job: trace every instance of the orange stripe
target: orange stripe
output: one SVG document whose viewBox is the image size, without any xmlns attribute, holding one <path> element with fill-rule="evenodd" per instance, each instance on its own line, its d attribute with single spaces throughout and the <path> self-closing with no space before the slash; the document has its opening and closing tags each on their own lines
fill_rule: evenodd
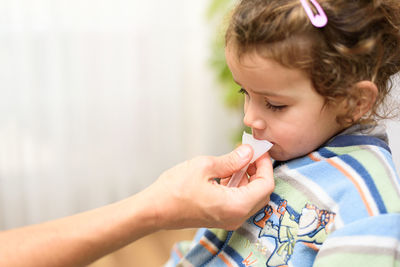
<svg viewBox="0 0 400 267">
<path fill-rule="evenodd" d="M 183 257 L 183 256 L 180 252 L 177 244 L 175 245 L 174 245 L 173 249 L 180 259 L 184 258 Z"/>
<path fill-rule="evenodd" d="M 360 186 L 354 178 L 341 166 L 332 160 L 331 159 L 327 159 L 327 160 L 330 164 L 336 168 L 352 181 L 352 182 L 358 191 L 363 201 L 370 216 L 374 215 L 373 214 L 371 207 L 370 207 L 366 198 L 362 191 L 361 187 Z"/>
<path fill-rule="evenodd" d="M 199 241 L 199 245 L 200 244 L 206 249 L 213 255 L 216 255 L 217 252 L 215 251 L 213 247 L 208 244 L 203 240 L 202 239 Z M 223 255 L 222 254 L 218 254 L 218 257 L 229 267 L 233 267 L 230 263 L 228 259 Z"/>
<path fill-rule="evenodd" d="M 230 263 L 228 259 L 223 255 L 222 254 L 218 254 L 218 257 L 229 267 L 233 267 Z"/>
<path fill-rule="evenodd" d="M 310 153 L 308 156 L 309 156 L 311 160 L 318 162 L 321 161 L 321 160 Z"/>
<path fill-rule="evenodd" d="M 331 159 L 326 159 L 327 162 L 337 169 L 349 179 L 354 185 L 359 193 L 364 204 L 370 216 L 373 216 L 374 213 L 373 213 L 372 209 L 369 204 L 364 193 L 363 192 L 360 186 L 357 182 L 355 178 L 351 176 L 351 174 L 347 172 L 344 168 L 335 162 Z M 314 161 L 319 161 L 321 160 L 317 158 L 311 154 L 307 155 Z"/>
<path fill-rule="evenodd" d="M 309 243 L 303 242 L 304 245 L 316 251 L 319 251 L 319 249 L 316 245 Z"/>
<path fill-rule="evenodd" d="M 203 246 L 206 249 L 213 255 L 217 254 L 216 253 L 216 252 L 213 247 L 208 244 L 203 240 L 201 239 L 199 242 L 199 244 Z"/>
</svg>

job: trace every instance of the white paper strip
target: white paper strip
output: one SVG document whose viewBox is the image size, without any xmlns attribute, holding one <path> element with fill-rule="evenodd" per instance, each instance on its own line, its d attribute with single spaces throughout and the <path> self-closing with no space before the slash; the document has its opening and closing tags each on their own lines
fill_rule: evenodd
<svg viewBox="0 0 400 267">
<path fill-rule="evenodd" d="M 270 150 L 273 145 L 273 144 L 265 140 L 261 140 L 255 139 L 252 135 L 245 132 L 243 132 L 242 140 L 242 144 L 247 144 L 251 146 L 253 148 L 254 152 L 253 157 L 249 164 L 253 163 L 254 162 L 261 156 L 269 150 Z M 233 174 L 228 184 L 228 187 L 237 187 L 241 180 L 243 176 L 246 172 L 249 165 L 247 165 L 239 171 Z"/>
</svg>

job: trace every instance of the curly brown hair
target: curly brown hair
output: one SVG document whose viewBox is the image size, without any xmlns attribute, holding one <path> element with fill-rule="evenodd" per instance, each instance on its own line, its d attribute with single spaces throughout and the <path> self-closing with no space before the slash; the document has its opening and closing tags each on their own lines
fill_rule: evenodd
<svg viewBox="0 0 400 267">
<path fill-rule="evenodd" d="M 377 98 L 369 113 L 358 121 L 362 123 L 371 123 L 388 116 L 388 108 L 384 108 L 385 99 L 392 87 L 391 76 L 400 71 L 400 0 L 318 0 L 328 18 L 328 24 L 322 28 L 314 27 L 307 16 L 300 0 L 241 0 L 233 11 L 226 34 L 226 45 L 233 44 L 240 58 L 244 53 L 256 51 L 261 56 L 275 60 L 286 67 L 299 69 L 305 72 L 310 78 L 316 91 L 325 98 L 326 104 L 333 104 L 345 101 L 348 108 L 348 113 L 338 118 L 338 122 L 343 124 L 354 123 L 351 115 L 355 109 L 359 95 L 356 90 L 350 90 L 357 82 L 365 80 L 372 81 L 378 88 Z"/>
</svg>

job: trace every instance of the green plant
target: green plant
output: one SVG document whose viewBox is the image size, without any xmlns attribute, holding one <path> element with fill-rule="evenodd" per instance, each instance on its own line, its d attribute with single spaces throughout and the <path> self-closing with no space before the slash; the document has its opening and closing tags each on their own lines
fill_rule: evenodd
<svg viewBox="0 0 400 267">
<path fill-rule="evenodd" d="M 217 80 L 219 81 L 224 90 L 224 98 L 227 106 L 234 109 L 242 109 L 242 97 L 237 93 L 240 88 L 237 84 L 234 83 L 231 73 L 225 61 L 224 46 L 224 35 L 227 25 L 227 17 L 232 9 L 233 5 L 235 1 L 231 0 L 211 0 L 207 13 L 207 17 L 215 30 L 211 46 L 211 56 L 210 60 L 211 66 L 215 72 Z"/>
<path fill-rule="evenodd" d="M 238 93 L 240 88 L 233 80 L 232 75 L 226 63 L 224 50 L 225 44 L 224 36 L 227 26 L 228 15 L 229 15 L 235 3 L 235 0 L 211 0 L 208 10 L 207 15 L 208 20 L 215 30 L 211 45 L 211 52 L 210 63 L 213 70 L 215 71 L 216 77 L 221 86 L 224 91 L 224 103 L 230 108 L 236 110 L 242 110 L 243 106 L 243 96 Z M 243 130 L 250 132 L 252 132 L 244 125 L 234 133 L 232 137 L 234 144 L 240 143 Z"/>
</svg>

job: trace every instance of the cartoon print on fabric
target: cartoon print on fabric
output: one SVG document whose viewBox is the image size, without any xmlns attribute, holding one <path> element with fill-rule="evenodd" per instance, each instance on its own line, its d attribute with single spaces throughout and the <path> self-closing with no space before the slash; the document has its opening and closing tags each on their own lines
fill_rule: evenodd
<svg viewBox="0 0 400 267">
<path fill-rule="evenodd" d="M 275 211 L 272 206 L 268 205 L 259 213 L 254 217 L 253 222 L 256 226 L 260 228 L 259 238 L 274 238 L 276 246 L 274 251 L 271 255 L 266 264 L 267 267 L 287 266 L 288 263 L 294 251 L 295 243 L 300 242 L 319 245 L 323 243 L 330 231 L 330 227 L 334 221 L 335 213 L 330 212 L 318 209 L 315 205 L 310 204 L 306 204 L 302 210 L 301 214 L 297 214 L 291 209 L 289 209 L 286 200 L 281 200 L 278 207 Z"/>
</svg>

